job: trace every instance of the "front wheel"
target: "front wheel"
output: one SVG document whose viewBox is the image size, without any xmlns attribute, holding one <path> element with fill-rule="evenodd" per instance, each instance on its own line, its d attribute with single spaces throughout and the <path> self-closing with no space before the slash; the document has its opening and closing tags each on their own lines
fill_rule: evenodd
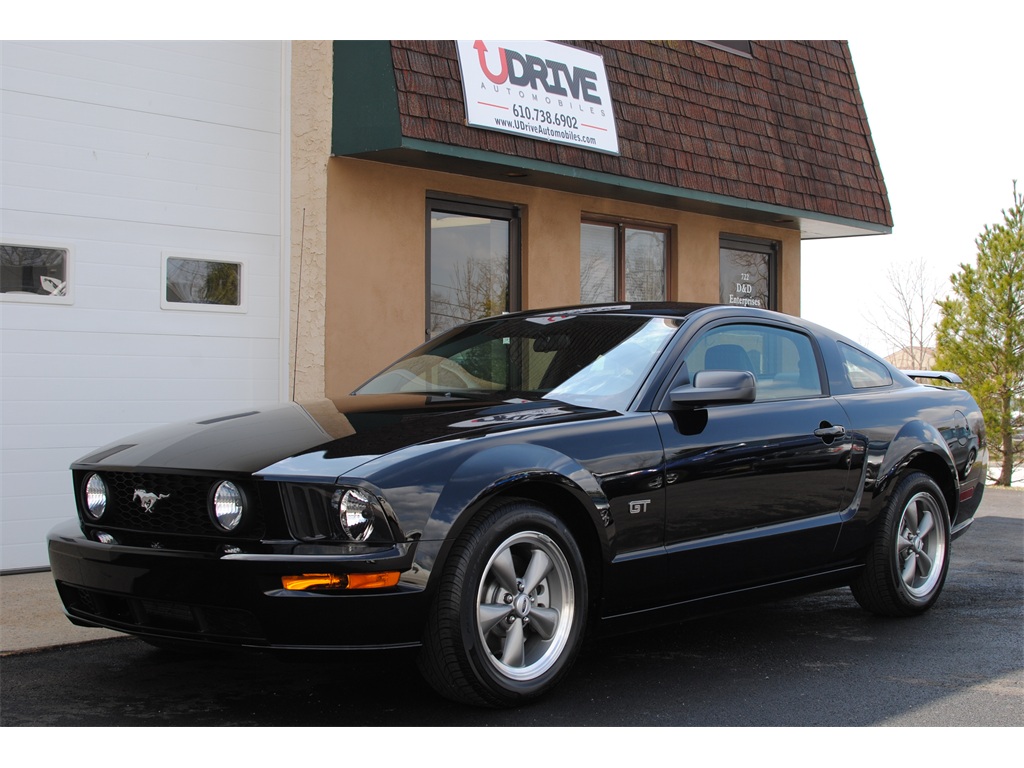
<svg viewBox="0 0 1024 768">
<path fill-rule="evenodd" d="M 862 607 L 874 613 L 887 616 L 909 616 L 919 614 L 931 607 L 941 592 L 947 574 L 950 542 L 948 510 L 943 495 L 934 481 L 924 473 L 914 472 L 900 481 L 885 509 L 879 530 L 869 552 L 863 572 L 852 586 L 853 594 Z"/>
<path fill-rule="evenodd" d="M 525 500 L 499 503 L 470 524 L 451 551 L 429 621 L 419 666 L 425 677 L 441 695 L 461 702 L 487 706 L 512 706 L 539 697 L 552 688 L 568 671 L 582 641 L 587 611 L 587 586 L 581 554 L 567 527 L 549 511 Z"/>
</svg>

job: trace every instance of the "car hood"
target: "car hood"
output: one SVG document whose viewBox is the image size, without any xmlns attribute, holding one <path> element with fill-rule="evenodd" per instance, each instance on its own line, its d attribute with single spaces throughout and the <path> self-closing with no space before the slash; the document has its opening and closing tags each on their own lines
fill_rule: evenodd
<svg viewBox="0 0 1024 768">
<path fill-rule="evenodd" d="M 255 474 L 274 476 L 341 476 L 370 460 L 405 447 L 447 440 L 462 440 L 497 431 L 506 431 L 547 423 L 595 418 L 606 412 L 553 401 L 471 401 L 459 398 L 404 395 L 359 396 L 301 404 L 293 403 L 156 428 L 109 445 L 77 461 L 74 468 L 157 469 Z"/>
</svg>

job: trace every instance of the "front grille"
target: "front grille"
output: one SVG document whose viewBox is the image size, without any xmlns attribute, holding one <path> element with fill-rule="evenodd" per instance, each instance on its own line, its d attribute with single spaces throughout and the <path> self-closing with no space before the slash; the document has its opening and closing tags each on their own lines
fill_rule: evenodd
<svg viewBox="0 0 1024 768">
<path fill-rule="evenodd" d="M 331 526 L 331 498 L 335 488 L 331 486 L 311 486 L 296 484 L 287 484 L 282 486 L 282 497 L 285 513 L 289 528 L 297 539 L 308 541 L 330 538 L 336 533 Z"/>
<path fill-rule="evenodd" d="M 226 533 L 214 525 L 209 515 L 208 498 L 214 484 L 222 478 L 188 475 L 153 473 L 101 472 L 109 491 L 108 508 L 101 521 L 97 522 L 83 517 L 85 524 L 109 530 L 119 530 L 171 535 L 228 538 L 260 538 L 264 533 L 265 527 L 259 502 L 261 496 L 251 488 L 244 488 L 250 506 L 243 528 L 232 534 Z M 148 512 L 142 501 L 148 493 L 157 499 Z M 81 488 L 85 473 L 76 473 L 77 488 Z"/>
<path fill-rule="evenodd" d="M 70 614 L 107 626 L 129 630 L 167 631 L 199 638 L 232 638 L 253 641 L 265 641 L 264 633 L 259 622 L 253 614 L 245 610 L 185 604 L 177 602 L 142 599 L 105 593 L 61 583 L 57 583 L 59 594 Z"/>
</svg>

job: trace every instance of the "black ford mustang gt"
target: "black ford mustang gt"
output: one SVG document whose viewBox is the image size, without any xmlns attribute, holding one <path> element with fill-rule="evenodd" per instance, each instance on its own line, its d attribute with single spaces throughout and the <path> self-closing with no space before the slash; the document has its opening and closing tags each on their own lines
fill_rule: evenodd
<svg viewBox="0 0 1024 768">
<path fill-rule="evenodd" d="M 963 390 L 921 385 L 850 341 L 790 316 L 747 308 L 675 304 L 589 307 L 504 315 L 458 327 L 411 353 L 343 399 L 241 412 L 142 433 L 84 457 L 72 466 L 79 520 L 58 527 L 48 537 L 52 571 L 70 621 L 133 633 L 154 644 L 336 649 L 419 647 L 419 669 L 440 694 L 490 707 L 514 705 L 545 693 L 566 674 L 586 633 L 670 620 L 748 598 L 848 585 L 863 608 L 882 615 L 907 616 L 923 612 L 938 599 L 948 569 L 951 541 L 968 528 L 981 500 L 987 460 L 984 422 L 975 401 Z"/>
</svg>

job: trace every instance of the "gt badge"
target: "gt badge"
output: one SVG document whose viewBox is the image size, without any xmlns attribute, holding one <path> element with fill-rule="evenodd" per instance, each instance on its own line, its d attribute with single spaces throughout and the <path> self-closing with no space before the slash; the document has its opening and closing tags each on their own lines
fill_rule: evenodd
<svg viewBox="0 0 1024 768">
<path fill-rule="evenodd" d="M 629 514 L 640 514 L 646 512 L 649 504 L 652 502 L 648 499 L 643 500 L 629 501 Z"/>
</svg>

